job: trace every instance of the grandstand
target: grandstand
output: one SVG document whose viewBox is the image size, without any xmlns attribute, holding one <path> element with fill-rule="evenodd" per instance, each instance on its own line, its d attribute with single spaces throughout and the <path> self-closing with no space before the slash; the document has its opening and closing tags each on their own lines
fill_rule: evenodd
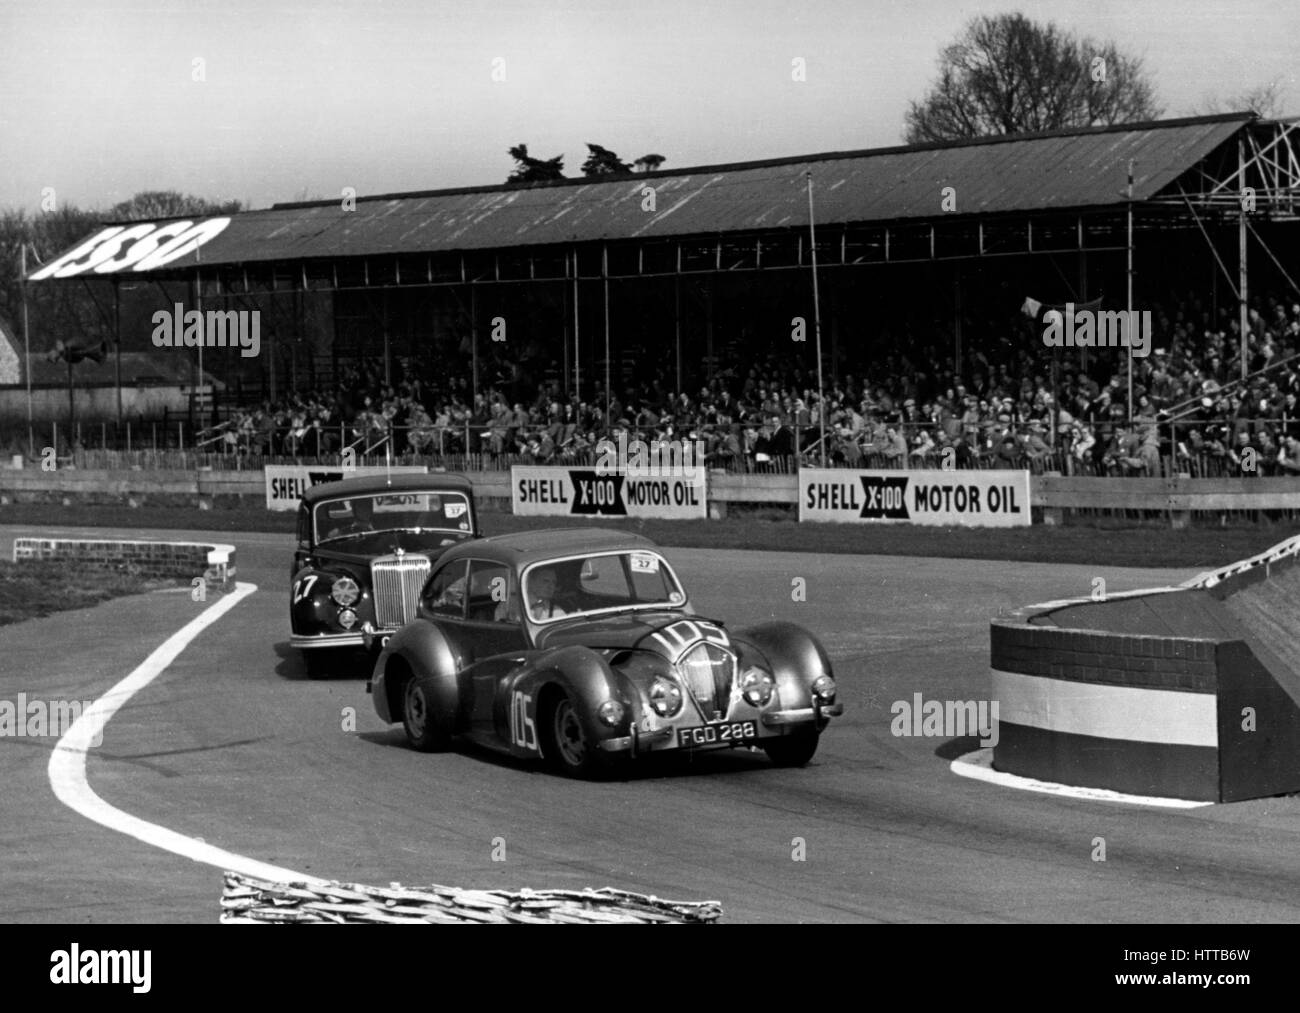
<svg viewBox="0 0 1300 1013">
<path fill-rule="evenodd" d="M 621 426 L 645 437 L 701 435 L 714 465 L 732 470 L 788 470 L 802 457 L 851 466 L 1015 466 L 1080 475 L 1206 475 L 1290 475 L 1300 470 L 1296 400 L 1300 387 L 1300 290 L 1283 265 L 1297 261 L 1295 216 L 1300 177 L 1293 122 L 1242 113 L 947 144 L 845 152 L 611 177 L 414 193 L 292 204 L 232 216 L 201 245 L 158 267 L 98 265 L 87 282 L 165 304 L 181 291 L 202 305 L 260 310 L 265 338 L 259 359 L 208 355 L 203 367 L 226 384 L 227 397 L 162 421 L 162 443 L 241 462 L 329 458 L 347 448 L 483 466 L 587 460 L 595 440 Z M 1130 360 L 1123 349 L 1049 349 L 1020 309 L 1025 297 L 1126 308 L 1132 250 L 1132 307 L 1153 313 L 1154 353 Z M 71 436 L 81 448 L 119 449 L 133 437 L 110 416 Z M 32 271 L 33 285 L 85 282 L 92 252 Z M 815 207 L 820 306 L 813 307 L 809 206 Z M 132 446 L 157 444 L 159 420 L 139 417 Z M 148 334 L 120 332 L 117 349 L 144 348 Z M 811 329 L 820 315 L 824 339 L 819 363 Z"/>
</svg>

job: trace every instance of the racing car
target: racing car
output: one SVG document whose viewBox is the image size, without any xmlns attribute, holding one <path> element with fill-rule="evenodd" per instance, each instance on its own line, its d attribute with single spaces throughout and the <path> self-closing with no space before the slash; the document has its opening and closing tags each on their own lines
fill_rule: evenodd
<svg viewBox="0 0 1300 1013">
<path fill-rule="evenodd" d="M 382 640 L 414 617 L 420 593 L 433 565 L 447 549 L 480 534 L 470 481 L 462 476 L 446 474 L 398 476 L 371 475 L 311 486 L 301 498 L 297 520 L 297 544 L 291 574 L 291 645 L 302 650 L 309 677 L 318 678 L 340 668 L 340 654 L 366 645 L 368 636 Z"/>
<path fill-rule="evenodd" d="M 721 621 L 697 616 L 669 562 L 649 538 L 601 529 L 565 529 L 498 536 L 455 545 L 442 555 L 425 586 L 415 618 L 390 637 L 378 655 L 368 689 L 381 720 L 403 724 L 410 745 L 420 751 L 442 751 L 458 736 L 521 758 L 541 759 L 559 773 L 579 777 L 601 776 L 625 761 L 652 754 L 759 747 L 779 766 L 802 766 L 812 758 L 831 717 L 842 714 L 828 655 L 811 633 L 789 622 L 766 622 L 731 633 Z"/>
</svg>

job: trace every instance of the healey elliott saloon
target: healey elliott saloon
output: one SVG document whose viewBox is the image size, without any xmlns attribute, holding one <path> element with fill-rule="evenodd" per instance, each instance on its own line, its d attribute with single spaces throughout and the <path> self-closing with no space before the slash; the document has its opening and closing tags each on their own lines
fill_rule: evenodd
<svg viewBox="0 0 1300 1013">
<path fill-rule="evenodd" d="M 480 534 L 470 481 L 461 476 L 444 474 L 422 475 L 368 476 L 314 485 L 301 497 L 297 525 L 297 545 L 292 570 L 291 611 L 292 646 L 302 649 L 309 674 L 316 678 L 330 671 L 341 649 L 362 647 L 368 634 L 382 638 L 413 618 L 420 592 L 434 563 L 448 548 Z"/>
<path fill-rule="evenodd" d="M 540 757 L 561 773 L 591 777 L 615 760 L 674 750 L 760 746 L 777 765 L 802 766 L 812 757 L 831 716 L 842 714 L 828 656 L 812 634 L 788 622 L 769 622 L 729 633 L 719 621 L 697 617 L 669 563 L 648 538 L 600 529 L 566 529 L 501 536 L 468 542 L 449 549 L 436 564 L 413 620 L 390 638 L 378 657 L 369 690 L 381 719 L 403 723 L 410 744 L 422 751 L 442 750 L 455 734 L 520 757 Z"/>
</svg>

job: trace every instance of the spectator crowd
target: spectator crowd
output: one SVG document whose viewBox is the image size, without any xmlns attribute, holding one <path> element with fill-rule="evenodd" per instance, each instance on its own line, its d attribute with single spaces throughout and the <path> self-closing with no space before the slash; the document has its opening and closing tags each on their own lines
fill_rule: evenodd
<svg viewBox="0 0 1300 1013">
<path fill-rule="evenodd" d="M 237 413 L 212 436 L 237 453 L 319 459 L 352 448 L 359 456 L 383 452 L 386 439 L 399 459 L 481 454 L 493 463 L 590 463 L 598 440 L 617 437 L 702 441 L 708 465 L 735 470 L 786 470 L 801 461 L 852 467 L 1004 467 L 1098 475 L 1300 474 L 1300 363 L 1300 303 L 1265 294 L 1252 296 L 1246 344 L 1248 382 L 1241 384 L 1240 333 L 1235 303 L 1213 310 L 1202 299 L 1187 295 L 1152 306 L 1153 353 L 1133 362 L 1133 414 L 1129 420 L 1128 363 L 1121 350 L 1049 349 L 1029 321 L 1015 313 L 970 329 L 960 371 L 952 369 L 952 332 L 917 320 L 887 330 L 827 372 L 823 445 L 815 367 L 809 354 L 768 354 L 742 362 L 739 350 L 681 392 L 670 387 L 674 366 L 651 354 L 637 360 L 655 365 L 623 377 L 608 397 L 599 381 L 567 397 L 557 376 L 525 377 L 516 369 L 487 376 L 475 395 L 469 379 L 439 364 L 397 359 L 393 383 L 384 383 L 382 364 L 365 360 L 344 370 L 333 389 L 302 392 Z"/>
</svg>

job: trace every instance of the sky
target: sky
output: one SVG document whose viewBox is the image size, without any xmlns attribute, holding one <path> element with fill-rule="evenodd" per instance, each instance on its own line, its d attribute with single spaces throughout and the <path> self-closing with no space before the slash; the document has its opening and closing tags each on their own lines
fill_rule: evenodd
<svg viewBox="0 0 1300 1013">
<path fill-rule="evenodd" d="M 50 187 L 57 201 L 104 209 L 142 190 L 169 189 L 261 207 L 280 201 L 338 197 L 349 186 L 357 195 L 502 183 L 514 165 L 506 149 L 523 142 L 537 158 L 565 154 L 565 174 L 577 177 L 589 141 L 604 145 L 628 161 L 652 151 L 667 157 L 663 169 L 900 144 L 908 101 L 922 97 L 935 76 L 939 53 L 975 14 L 1018 11 L 1142 56 L 1167 117 L 1195 114 L 1203 101 L 1277 79 L 1286 115 L 1300 114 L 1300 4 L 1293 0 L 1070 0 L 1012 3 L 941 0 L 493 0 L 315 0 L 0 1 L 0 206 L 37 211 Z M 791 80 L 794 59 L 804 60 L 806 81 Z"/>
</svg>

